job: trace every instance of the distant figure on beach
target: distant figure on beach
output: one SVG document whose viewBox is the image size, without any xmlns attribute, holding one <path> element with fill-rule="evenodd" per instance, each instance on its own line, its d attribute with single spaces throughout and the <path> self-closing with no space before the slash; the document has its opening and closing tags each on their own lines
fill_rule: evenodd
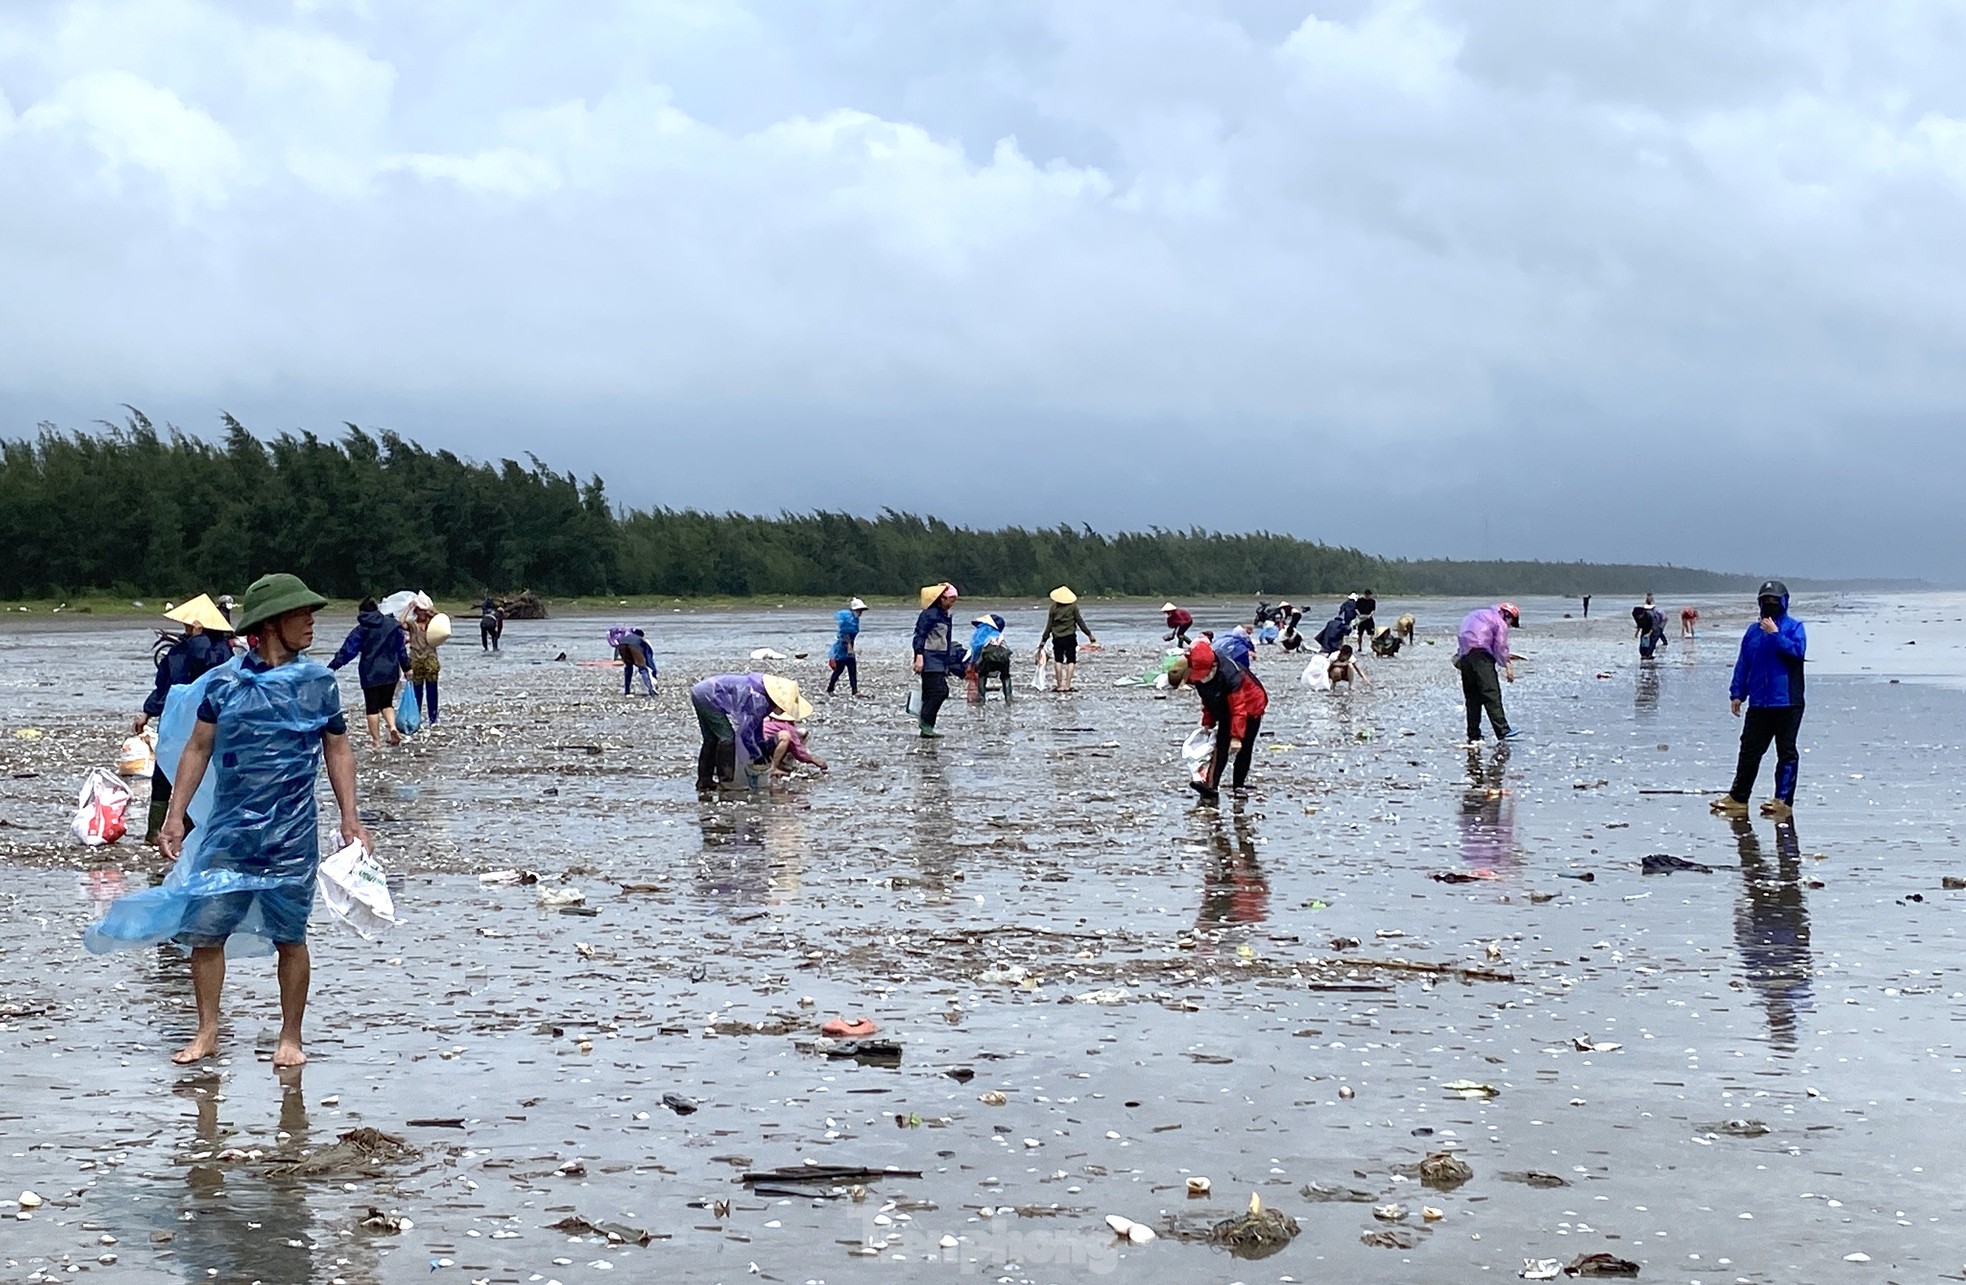
<svg viewBox="0 0 1966 1285">
<path fill-rule="evenodd" d="M 1077 633 L 1084 631 L 1089 648 L 1097 648 L 1097 640 L 1079 611 L 1077 595 L 1069 587 L 1060 586 L 1049 593 L 1050 606 L 1044 631 L 1039 640 L 1040 651 L 1047 640 L 1051 643 L 1057 692 L 1068 693 L 1073 690 L 1077 659 Z"/>
<path fill-rule="evenodd" d="M 1177 690 L 1185 683 L 1194 687 L 1201 701 L 1200 727 L 1216 730 L 1215 746 L 1204 776 L 1190 783 L 1205 799 L 1217 799 L 1221 778 L 1231 762 L 1235 763 L 1231 787 L 1241 790 L 1246 784 L 1267 703 L 1267 691 L 1255 675 L 1218 654 L 1206 639 L 1195 643 L 1185 658 L 1176 661 L 1168 672 L 1169 690 Z"/>
<path fill-rule="evenodd" d="M 1406 641 L 1392 628 L 1380 628 L 1372 637 L 1371 647 L 1376 658 L 1391 658 L 1396 656 Z"/>
<path fill-rule="evenodd" d="M 1491 608 L 1479 609 L 1466 615 L 1457 634 L 1457 651 L 1453 663 L 1461 672 L 1469 743 L 1481 741 L 1481 717 L 1484 709 L 1497 740 L 1512 741 L 1520 734 L 1508 724 L 1498 674 L 1512 684 L 1514 678 L 1509 630 L 1520 625 L 1520 610 L 1512 603 L 1504 601 Z"/>
<path fill-rule="evenodd" d="M 992 613 L 973 617 L 973 631 L 969 646 L 968 666 L 966 674 L 969 701 L 981 704 L 987 690 L 988 679 L 994 675 L 999 679 L 1003 699 L 1008 703 L 1012 698 L 1011 666 L 1013 655 L 1005 640 L 1005 620 L 1001 615 Z"/>
<path fill-rule="evenodd" d="M 1362 667 L 1355 658 L 1353 646 L 1349 643 L 1341 645 L 1338 651 L 1328 662 L 1327 671 L 1333 690 L 1340 682 L 1352 687 L 1355 681 L 1360 685 L 1370 685 Z"/>
<path fill-rule="evenodd" d="M 624 668 L 624 696 L 632 694 L 634 680 L 638 675 L 642 680 L 646 695 L 653 696 L 655 692 L 654 682 L 657 675 L 652 645 L 647 639 L 643 629 L 635 628 L 619 638 L 615 651 Z"/>
<path fill-rule="evenodd" d="M 813 708 L 803 697 L 795 681 L 776 675 L 750 673 L 718 675 L 698 682 L 691 689 L 691 701 L 699 723 L 701 742 L 697 763 L 696 788 L 700 793 L 733 786 L 740 753 L 750 775 L 765 775 L 778 770 L 772 767 L 765 729 L 766 719 L 775 718 L 796 724 L 810 717 Z"/>
<path fill-rule="evenodd" d="M 1398 617 L 1394 627 L 1398 636 L 1405 646 L 1410 646 L 1414 644 L 1417 626 L 1417 619 L 1411 612 Z"/>
<path fill-rule="evenodd" d="M 1359 615 L 1359 595 L 1355 593 L 1347 596 L 1339 605 L 1337 613 L 1325 623 L 1315 638 L 1319 651 L 1334 655 L 1350 634 L 1353 626 Z"/>
<path fill-rule="evenodd" d="M 1164 613 L 1168 631 L 1163 640 L 1170 642 L 1184 649 L 1190 645 L 1188 631 L 1193 625 L 1193 615 L 1169 600 L 1159 609 Z"/>
<path fill-rule="evenodd" d="M 859 597 L 853 597 L 845 608 L 836 613 L 836 637 L 827 656 L 831 674 L 826 689 L 828 695 L 833 694 L 842 671 L 847 675 L 851 694 L 858 697 L 856 644 L 862 618 L 868 607 Z"/>
<path fill-rule="evenodd" d="M 487 589 L 479 605 L 481 644 L 481 651 L 496 652 L 500 649 L 504 619 L 504 615 Z"/>
<path fill-rule="evenodd" d="M 141 736 L 152 719 L 161 719 L 170 690 L 189 683 L 232 659 L 231 623 L 209 596 L 202 593 L 164 614 L 167 619 L 184 626 L 182 635 L 164 635 L 161 652 L 156 655 L 155 685 L 132 724 L 132 734 Z M 155 846 L 172 796 L 172 784 L 161 763 L 154 763 L 145 843 Z"/>
<path fill-rule="evenodd" d="M 403 675 L 411 664 L 404 627 L 397 619 L 383 615 L 374 597 L 365 597 L 358 605 L 357 623 L 327 666 L 336 671 L 359 657 L 357 675 L 363 694 L 365 719 L 373 751 L 381 752 L 385 723 L 391 746 L 403 743 L 396 719 L 396 697 Z"/>
<path fill-rule="evenodd" d="M 1784 583 L 1772 579 L 1761 586 L 1756 599 L 1760 618 L 1745 631 L 1730 687 L 1730 711 L 1738 718 L 1747 705 L 1736 773 L 1728 793 L 1710 804 L 1714 813 L 1745 817 L 1762 760 L 1772 740 L 1778 753 L 1773 795 L 1760 809 L 1762 815 L 1785 821 L 1791 817 L 1800 764 L 1797 738 L 1804 711 L 1805 668 L 1807 641 L 1803 622 L 1788 613 L 1789 593 Z"/>
<path fill-rule="evenodd" d="M 415 600 L 406 608 L 403 624 L 407 639 L 412 690 L 426 725 L 435 728 L 439 715 L 438 685 L 441 672 L 441 664 L 437 650 L 442 640 L 432 640 L 429 627 L 435 618 L 434 604 L 428 596 L 419 592 Z"/>
<path fill-rule="evenodd" d="M 1641 659 L 1652 659 L 1656 649 L 1665 639 L 1665 614 L 1656 607 L 1653 595 L 1648 593 L 1643 604 L 1632 609 L 1636 637 L 1639 641 L 1639 654 Z"/>
<path fill-rule="evenodd" d="M 1696 637 L 1697 624 L 1700 614 L 1696 607 L 1689 605 L 1682 608 L 1680 614 L 1681 638 L 1692 638 Z"/>
<path fill-rule="evenodd" d="M 1590 606 L 1592 595 L 1588 594 L 1584 594 L 1581 599 L 1582 605 L 1582 614 L 1584 619 L 1588 620 Z"/>
<path fill-rule="evenodd" d="M 1377 604 L 1374 591 L 1369 588 L 1360 592 L 1357 599 L 1357 614 L 1354 625 L 1358 646 L 1364 646 L 1375 633 L 1377 628 L 1374 616 Z"/>
<path fill-rule="evenodd" d="M 925 587 L 921 592 L 922 607 L 915 626 L 912 644 L 913 656 L 912 667 L 921 682 L 918 730 L 923 740 L 941 737 L 936 725 L 940 709 L 948 698 L 948 672 L 962 672 L 965 656 L 954 636 L 954 627 L 950 609 L 960 594 L 952 583 L 944 582 L 938 585 Z"/>
<path fill-rule="evenodd" d="M 282 1021 L 272 1065 L 286 1069 L 306 1062 L 301 1032 L 312 971 L 305 937 L 319 861 L 316 782 L 324 757 L 344 843 L 371 843 L 356 806 L 356 770 L 335 679 L 323 665 L 302 655 L 313 644 L 315 612 L 328 602 L 291 574 L 270 574 L 252 583 L 239 609 L 238 629 L 258 636 L 255 650 L 211 675 L 196 714 L 197 721 L 177 768 L 176 791 L 160 836 L 160 852 L 174 862 L 183 850 L 187 831 L 186 811 L 208 770 L 215 773 L 212 813 L 198 831 L 197 872 L 188 887 L 213 886 L 189 900 L 179 940 L 188 946 L 198 1026 L 192 1040 L 171 1057 L 182 1066 L 216 1055 L 227 940 L 241 929 L 269 938 L 275 946 Z"/>
<path fill-rule="evenodd" d="M 1227 658 L 1244 670 L 1251 670 L 1255 648 L 1255 644 L 1248 625 L 1239 624 L 1219 638 L 1209 638 L 1215 654 Z"/>
</svg>

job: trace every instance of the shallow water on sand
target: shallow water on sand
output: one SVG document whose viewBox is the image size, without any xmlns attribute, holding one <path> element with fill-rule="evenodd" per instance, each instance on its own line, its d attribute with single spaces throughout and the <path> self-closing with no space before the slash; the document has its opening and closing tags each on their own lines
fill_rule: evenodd
<svg viewBox="0 0 1966 1285">
<path fill-rule="evenodd" d="M 11 1182 L 48 1202 L 0 1231 L 5 1277 L 303 1281 L 885 1280 L 967 1274 L 1010 1280 L 1512 1280 L 1525 1260 L 1608 1252 L 1640 1263 L 1644 1280 L 1755 1282 L 1957 1277 L 1966 1258 L 1949 1122 L 1966 1097 L 1959 1022 L 1958 852 L 1966 693 L 1861 673 L 1903 644 L 1895 615 L 1865 652 L 1863 612 L 1799 603 L 1828 659 L 1813 675 L 1796 827 L 1713 819 L 1704 802 L 1730 775 L 1737 731 L 1724 691 L 1742 618 L 1708 608 L 1705 636 L 1640 666 L 1623 620 L 1563 621 L 1558 601 L 1532 602 L 1509 712 L 1528 736 L 1506 749 L 1462 746 L 1450 629 L 1464 604 L 1422 604 L 1422 644 L 1353 693 L 1309 694 L 1274 648 L 1258 659 L 1273 698 L 1250 795 L 1206 808 L 1183 787 L 1177 753 L 1196 706 L 1112 682 L 1158 662 L 1157 616 L 1086 604 L 1107 648 L 1081 665 L 1079 693 L 947 707 L 944 742 L 924 746 L 901 711 L 905 619 L 869 616 L 861 700 L 822 697 L 825 613 L 697 613 L 653 621 L 664 690 L 624 699 L 618 672 L 553 661 L 602 657 L 604 621 L 514 622 L 501 655 L 446 649 L 444 723 L 402 750 L 364 759 L 362 788 L 406 922 L 371 945 L 316 917 L 309 1066 L 283 1081 L 269 1066 L 277 1012 L 266 961 L 233 964 L 225 1058 L 189 1071 L 165 1060 L 190 1027 L 188 978 L 174 950 L 88 957 L 78 935 L 102 901 L 155 876 L 138 847 L 87 852 L 62 841 L 80 772 L 109 758 L 144 687 L 142 631 L 26 629 L 0 635 L 0 816 L 8 931 L 0 941 L 0 1141 Z M 780 665 L 814 692 L 813 746 L 835 769 L 774 796 L 702 804 L 688 787 L 695 737 L 683 685 L 758 646 L 814 656 Z M 1168 1234 L 1238 1213 L 1253 1192 L 1301 1223 L 1297 1240 L 1258 1262 Z M 418 1156 L 308 1175 L 283 1169 L 361 1125 L 403 1136 Z M 777 1196 L 744 1189 L 742 1173 L 809 1162 L 919 1172 Z M 901 1047 L 898 1067 L 827 1056 L 817 1024 L 834 1013 L 870 1015 Z M 1401 1171 L 1437 1150 L 1458 1150 L 1475 1176 L 1442 1192 Z M 573 1214 L 650 1232 L 646 1248 L 551 1229 Z M 541 871 L 539 886 L 481 885 L 478 872 L 516 865 Z M 1106 1213 L 1157 1226 L 1152 1244 L 1115 1242 Z M 591 918 L 540 907 L 540 893 L 581 889 Z M 1702 862 L 1711 872 L 1640 873 L 1649 853 Z M 371 1207 L 413 1220 L 393 1234 L 360 1226 Z M 1306 1184 L 1356 1190 L 1365 1203 L 1316 1199 Z M 1029 610 L 1009 614 L 1021 650 L 1037 632 Z M 1939 601 L 1893 605 L 1939 620 Z"/>
</svg>

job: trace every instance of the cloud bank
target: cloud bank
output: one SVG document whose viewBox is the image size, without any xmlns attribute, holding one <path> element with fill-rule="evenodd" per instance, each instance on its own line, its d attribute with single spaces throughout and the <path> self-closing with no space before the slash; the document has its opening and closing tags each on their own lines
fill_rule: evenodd
<svg viewBox="0 0 1966 1285">
<path fill-rule="evenodd" d="M 80 2 L 0 10 L 0 351 L 0 433 L 112 415 L 124 400 L 203 432 L 222 405 L 265 432 L 354 420 L 483 457 L 533 450 L 559 466 L 606 475 L 618 501 L 712 507 L 905 507 L 963 520 L 1272 528 L 1398 553 L 1676 561 L 1750 570 L 1959 578 L 1966 340 L 1966 15 L 1947 3 L 1331 2 L 634 0 L 578 6 L 433 0 Z"/>
</svg>

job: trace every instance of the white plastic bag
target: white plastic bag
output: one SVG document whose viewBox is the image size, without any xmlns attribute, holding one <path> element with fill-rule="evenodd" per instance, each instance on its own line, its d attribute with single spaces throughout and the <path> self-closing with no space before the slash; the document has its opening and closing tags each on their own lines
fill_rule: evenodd
<svg viewBox="0 0 1966 1285">
<path fill-rule="evenodd" d="M 1191 733 L 1184 743 L 1181 750 L 1183 758 L 1190 761 L 1205 760 L 1213 754 L 1217 736 L 1215 729 L 1206 727 L 1197 727 Z"/>
<path fill-rule="evenodd" d="M 317 887 L 323 901 L 332 915 L 365 939 L 373 940 L 397 922 L 385 871 L 364 845 L 357 841 L 347 845 L 321 861 L 317 875 Z"/>
<path fill-rule="evenodd" d="M 146 729 L 143 733 L 126 738 L 119 749 L 116 770 L 118 775 L 126 777 L 141 777 L 151 775 L 154 769 L 157 737 L 153 730 Z"/>
<path fill-rule="evenodd" d="M 1303 684 L 1315 691 L 1330 691 L 1333 686 L 1329 672 L 1330 660 L 1320 654 L 1308 663 L 1302 677 Z"/>
<path fill-rule="evenodd" d="M 72 832 L 87 846 L 100 846 L 115 842 L 126 833 L 126 810 L 131 798 L 131 791 L 117 776 L 103 768 L 92 768 L 85 778 L 78 796 L 77 808 L 71 823 Z"/>
<path fill-rule="evenodd" d="M 1032 685 L 1034 690 L 1043 691 L 1053 685 L 1048 681 L 1046 660 L 1041 654 L 1035 668 Z"/>
</svg>

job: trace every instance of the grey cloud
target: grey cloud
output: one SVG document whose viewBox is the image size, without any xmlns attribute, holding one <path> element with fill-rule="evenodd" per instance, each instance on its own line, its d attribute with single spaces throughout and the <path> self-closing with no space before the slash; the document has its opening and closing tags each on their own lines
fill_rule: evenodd
<svg viewBox="0 0 1966 1285">
<path fill-rule="evenodd" d="M 0 427 L 92 419 L 126 400 L 197 427 L 224 405 L 265 430 L 354 419 L 480 455 L 533 450 L 637 503 L 917 508 L 965 520 L 1265 526 L 1405 553 L 1646 559 L 1810 572 L 1957 575 L 1945 479 L 1958 476 L 1966 123 L 1962 19 L 1944 3 L 1332 3 L 919 3 L 663 0 L 585 7 L 356 1 L 291 5 L 96 1 L 0 13 L 0 177 L 23 198 L 0 203 L 0 284 L 20 305 L 0 315 Z M 775 452 L 777 468 L 728 469 L 733 443 Z"/>
</svg>

